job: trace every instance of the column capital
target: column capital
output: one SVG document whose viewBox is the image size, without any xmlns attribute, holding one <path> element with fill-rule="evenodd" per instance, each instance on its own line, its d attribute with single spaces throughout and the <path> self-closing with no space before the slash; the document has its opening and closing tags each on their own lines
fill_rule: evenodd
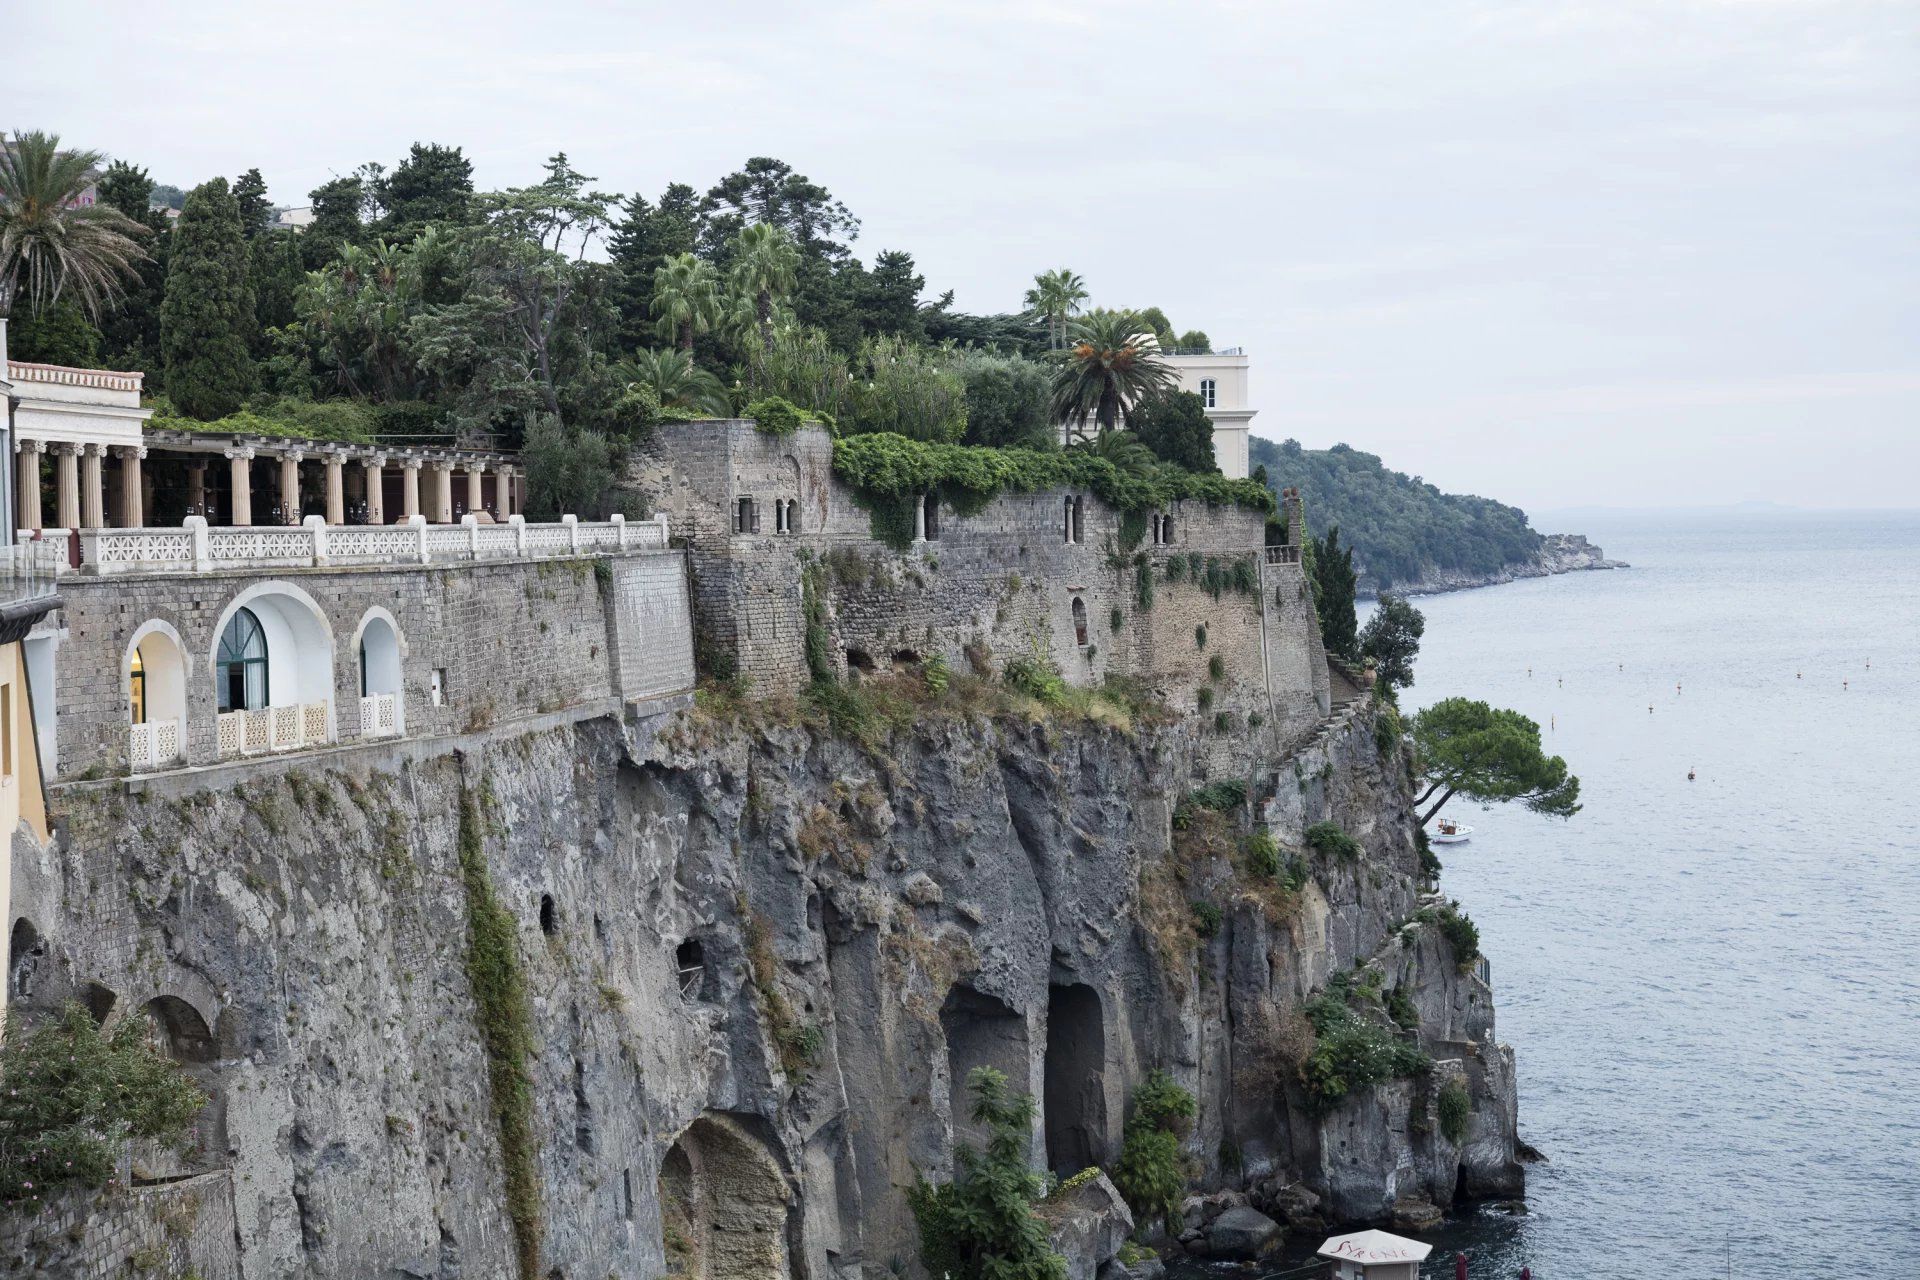
<svg viewBox="0 0 1920 1280">
<path fill-rule="evenodd" d="M 144 460 L 148 455 L 148 450 L 146 446 L 118 445 L 110 447 L 113 456 L 123 459 L 129 459 Z"/>
<path fill-rule="evenodd" d="M 71 442 L 53 442 L 47 446 L 47 451 L 61 457 L 78 457 L 83 449 L 79 444 Z"/>
<path fill-rule="evenodd" d="M 358 460 L 364 467 L 373 468 L 383 468 L 387 463 L 387 456 L 383 454 L 375 454 L 361 456 Z"/>
<path fill-rule="evenodd" d="M 14 445 L 16 453 L 45 453 L 47 449 L 46 443 L 38 439 L 30 438 L 16 438 Z"/>
<path fill-rule="evenodd" d="M 253 460 L 256 455 L 256 450 L 250 446 L 230 448 L 222 450 L 223 456 L 230 460 Z"/>
<path fill-rule="evenodd" d="M 298 449 L 284 449 L 277 452 L 277 456 L 283 461 L 289 461 L 297 464 L 305 460 L 307 455 L 305 451 Z"/>
<path fill-rule="evenodd" d="M 420 470 L 422 465 L 422 460 L 416 457 L 409 456 L 401 459 L 401 465 L 405 470 L 414 471 Z"/>
<path fill-rule="evenodd" d="M 99 458 L 105 456 L 107 446 L 100 442 L 86 442 L 81 447 L 83 456 Z"/>
<path fill-rule="evenodd" d="M 464 470 L 477 474 L 483 474 L 487 471 L 490 464 L 484 460 L 479 460 L 462 464 Z"/>
</svg>

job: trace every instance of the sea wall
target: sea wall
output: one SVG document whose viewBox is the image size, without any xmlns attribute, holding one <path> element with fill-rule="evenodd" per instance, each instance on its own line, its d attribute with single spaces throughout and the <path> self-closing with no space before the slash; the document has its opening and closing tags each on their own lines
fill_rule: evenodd
<svg viewBox="0 0 1920 1280">
<path fill-rule="evenodd" d="M 914 723 L 862 743 L 781 702 L 476 730 L 438 748 L 346 753 L 211 790 L 190 775 L 132 788 L 113 782 L 60 788 L 53 846 L 15 837 L 15 910 L 41 942 L 19 1003 L 31 1009 L 81 995 L 113 1017 L 153 1017 L 217 1100 L 201 1154 L 231 1170 L 240 1267 L 246 1277 L 567 1275 L 876 1276 L 917 1251 L 904 1191 L 918 1174 L 941 1176 L 968 1130 L 960 1084 L 971 1065 L 998 1065 L 1041 1102 L 1033 1161 L 1064 1170 L 1115 1158 L 1130 1092 L 1151 1068 L 1169 1069 L 1201 1102 L 1189 1147 L 1208 1187 L 1274 1180 L 1313 1188 L 1337 1215 L 1372 1221 L 1409 1197 L 1445 1205 L 1459 1186 L 1514 1187 L 1511 1060 L 1494 1043 L 1490 1001 L 1422 922 L 1406 761 L 1362 697 L 1321 718 L 1290 757 L 1187 716 L 1127 725 L 976 700 L 928 698 Z M 1330 1116 L 1306 1105 L 1290 1040 L 1302 997 L 1359 963 L 1381 965 L 1421 1010 L 1421 1041 L 1458 1059 L 1472 1091 L 1473 1140 L 1456 1149 L 1406 1123 L 1389 1085 Z M 476 997 L 468 958 L 498 908 L 524 996 L 529 1180 L 519 1184 L 500 1118 L 497 1005 Z M 1306 873 L 1296 891 L 1247 870 L 1243 840 L 1270 830 Z M 1195 785 L 1246 778 L 1251 798 L 1218 814 L 1180 803 Z M 1351 860 L 1306 847 L 1306 826 L 1333 821 L 1359 842 Z M 1195 901 L 1218 910 L 1219 927 L 1204 929 Z"/>
</svg>

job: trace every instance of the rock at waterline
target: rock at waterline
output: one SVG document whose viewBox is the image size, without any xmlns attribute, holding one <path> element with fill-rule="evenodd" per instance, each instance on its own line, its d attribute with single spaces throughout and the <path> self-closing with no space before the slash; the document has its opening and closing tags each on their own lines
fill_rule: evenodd
<svg viewBox="0 0 1920 1280">
<path fill-rule="evenodd" d="M 1278 1245 L 1282 1234 L 1282 1227 L 1268 1216 L 1248 1206 L 1240 1206 L 1226 1209 L 1213 1222 L 1207 1231 L 1207 1243 L 1210 1256 L 1218 1258 L 1234 1258 L 1251 1259 L 1260 1257 Z"/>
<path fill-rule="evenodd" d="M 1068 1280 L 1095 1280 L 1104 1263 L 1115 1257 L 1133 1230 L 1134 1222 L 1127 1204 L 1104 1172 L 1097 1172 L 1083 1182 L 1070 1181 L 1038 1208 L 1039 1214 L 1047 1224 L 1053 1248 L 1066 1261 Z"/>
</svg>

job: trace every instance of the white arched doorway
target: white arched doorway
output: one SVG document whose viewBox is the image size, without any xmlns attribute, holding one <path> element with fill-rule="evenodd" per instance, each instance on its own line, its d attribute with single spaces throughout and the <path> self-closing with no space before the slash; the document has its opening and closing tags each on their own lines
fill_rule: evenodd
<svg viewBox="0 0 1920 1280">
<path fill-rule="evenodd" d="M 177 632 L 165 622 L 149 621 L 136 631 L 122 663 L 130 718 L 129 767 L 134 772 L 146 772 L 172 765 L 185 757 L 186 692 L 187 676 L 185 653 Z"/>
<path fill-rule="evenodd" d="M 218 715 L 217 747 L 220 757 L 295 749 L 323 744 L 333 738 L 333 637 L 323 613 L 305 592 L 289 583 L 269 582 L 248 588 L 230 602 L 215 628 L 210 663 Z"/>
<path fill-rule="evenodd" d="M 355 648 L 357 656 L 360 703 L 360 734 L 367 737 L 396 736 L 404 733 L 404 691 L 401 643 L 395 621 L 384 609 L 374 608 L 361 620 Z"/>
</svg>

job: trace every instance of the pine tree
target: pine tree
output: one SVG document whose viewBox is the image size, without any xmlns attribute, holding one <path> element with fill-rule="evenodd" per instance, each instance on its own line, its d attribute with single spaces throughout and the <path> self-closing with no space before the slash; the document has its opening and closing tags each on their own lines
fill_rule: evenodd
<svg viewBox="0 0 1920 1280">
<path fill-rule="evenodd" d="M 242 231 L 239 207 L 223 178 L 215 178 L 190 192 L 177 224 L 161 311 L 161 341 L 169 396 L 177 413 L 209 421 L 239 410 L 253 383 L 248 344 L 255 328 L 254 300 L 249 280 L 249 254 Z"/>
<path fill-rule="evenodd" d="M 233 184 L 233 195 L 237 205 L 243 235 L 250 239 L 267 230 L 272 214 L 272 206 L 267 197 L 267 189 L 263 177 L 257 167 L 244 172 Z"/>
</svg>

